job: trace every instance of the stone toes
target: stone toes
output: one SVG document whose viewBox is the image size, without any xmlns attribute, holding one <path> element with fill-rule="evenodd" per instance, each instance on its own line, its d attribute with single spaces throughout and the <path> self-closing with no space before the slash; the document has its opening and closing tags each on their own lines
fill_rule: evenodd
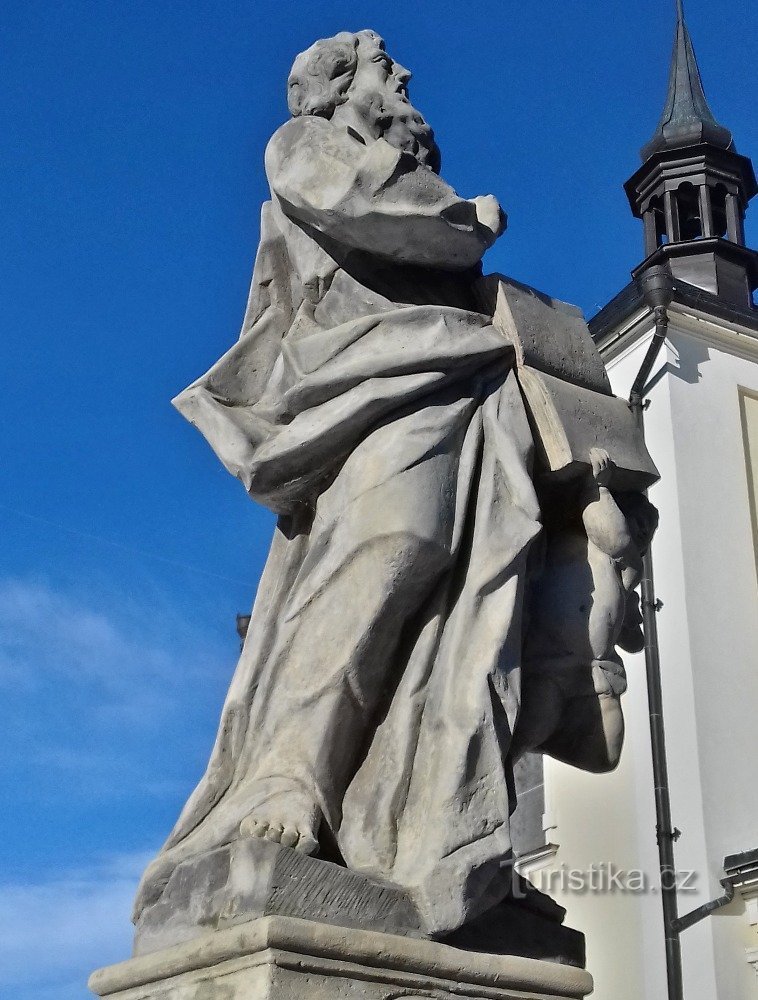
<svg viewBox="0 0 758 1000">
<path fill-rule="evenodd" d="M 318 851 L 319 845 L 317 840 L 311 834 L 301 834 L 295 847 L 300 852 L 309 855 L 313 855 Z"/>
<path fill-rule="evenodd" d="M 280 840 L 281 845 L 289 848 L 293 848 L 297 845 L 299 838 L 299 831 L 294 827 L 284 827 Z"/>
<path fill-rule="evenodd" d="M 268 840 L 273 843 L 278 843 L 287 848 L 293 848 L 302 853 L 310 855 L 318 852 L 319 844 L 310 831 L 304 834 L 294 825 L 285 825 L 279 822 L 271 822 L 248 815 L 240 824 L 239 831 L 241 836 Z"/>
<path fill-rule="evenodd" d="M 240 824 L 240 833 L 244 836 L 259 838 L 266 838 L 270 824 L 264 821 L 260 821 L 253 817 L 248 817 Z"/>
</svg>

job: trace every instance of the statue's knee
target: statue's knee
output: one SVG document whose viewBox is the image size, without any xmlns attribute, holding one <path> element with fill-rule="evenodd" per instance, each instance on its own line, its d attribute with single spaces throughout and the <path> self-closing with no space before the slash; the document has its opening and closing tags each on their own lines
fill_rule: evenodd
<svg viewBox="0 0 758 1000">
<path fill-rule="evenodd" d="M 411 532 L 404 532 L 385 537 L 388 548 L 387 554 L 398 581 L 405 580 L 414 583 L 421 583 L 426 580 L 437 577 L 449 564 L 451 555 L 448 547 L 436 541 L 425 538 Z"/>
<path fill-rule="evenodd" d="M 421 593 L 433 583 L 451 563 L 450 548 L 411 532 L 394 532 L 387 534 L 375 534 L 370 537 L 357 538 L 353 535 L 345 541 L 346 564 L 352 564 L 353 575 L 360 565 L 360 578 L 364 586 L 368 583 L 373 591 L 383 593 L 385 599 Z"/>
</svg>

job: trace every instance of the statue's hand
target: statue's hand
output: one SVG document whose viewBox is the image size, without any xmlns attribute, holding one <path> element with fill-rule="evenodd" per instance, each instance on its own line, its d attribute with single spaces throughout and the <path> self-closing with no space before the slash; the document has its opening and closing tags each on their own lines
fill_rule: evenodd
<svg viewBox="0 0 758 1000">
<path fill-rule="evenodd" d="M 494 240 L 498 238 L 505 230 L 507 226 L 507 217 L 496 198 L 492 195 L 484 195 L 472 199 L 476 212 L 478 222 L 493 233 Z"/>
<path fill-rule="evenodd" d="M 615 465 L 606 450 L 601 448 L 592 448 L 589 455 L 592 467 L 592 472 L 597 485 L 601 487 L 608 487 L 612 481 Z"/>
</svg>

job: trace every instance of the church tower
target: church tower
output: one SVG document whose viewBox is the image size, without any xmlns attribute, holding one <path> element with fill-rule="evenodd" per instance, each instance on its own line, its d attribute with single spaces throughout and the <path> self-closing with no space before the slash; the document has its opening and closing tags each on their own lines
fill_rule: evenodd
<svg viewBox="0 0 758 1000">
<path fill-rule="evenodd" d="M 624 186 L 634 215 L 644 221 L 644 269 L 653 264 L 668 264 L 673 276 L 739 306 L 753 306 L 752 293 L 758 285 L 758 252 L 745 247 L 744 218 L 749 202 L 758 191 L 758 186 L 751 161 L 737 152 L 731 132 L 717 121 L 708 105 L 691 38 L 684 17 L 682 0 L 677 0 L 677 25 L 665 109 L 652 139 L 640 150 L 643 164 Z"/>
</svg>

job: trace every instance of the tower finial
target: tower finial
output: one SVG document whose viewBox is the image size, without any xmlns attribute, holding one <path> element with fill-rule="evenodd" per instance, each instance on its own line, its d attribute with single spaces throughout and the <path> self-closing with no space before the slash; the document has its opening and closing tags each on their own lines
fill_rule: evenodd
<svg viewBox="0 0 758 1000">
<path fill-rule="evenodd" d="M 677 22 L 670 73 L 667 99 L 663 114 L 653 137 L 641 150 L 643 161 L 662 149 L 679 148 L 706 142 L 723 149 L 732 148 L 732 137 L 729 130 L 717 122 L 707 102 L 694 49 L 684 16 L 683 0 L 676 0 Z"/>
</svg>

